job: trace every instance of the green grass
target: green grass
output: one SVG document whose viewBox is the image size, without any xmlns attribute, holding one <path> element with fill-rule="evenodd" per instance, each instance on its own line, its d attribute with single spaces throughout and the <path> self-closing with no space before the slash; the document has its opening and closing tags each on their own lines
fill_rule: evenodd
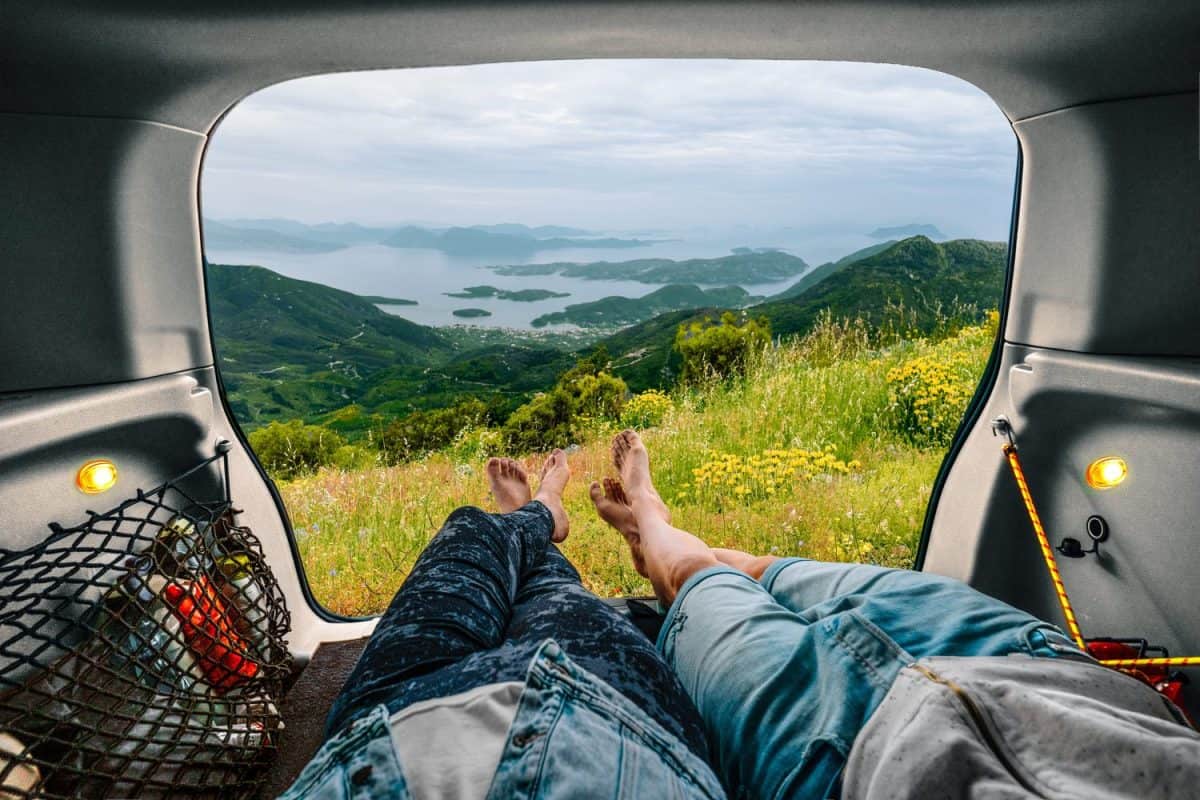
<svg viewBox="0 0 1200 800">
<path fill-rule="evenodd" d="M 806 338 L 764 351 L 741 380 L 673 392 L 672 407 L 658 426 L 644 431 L 656 484 L 672 508 L 675 523 L 714 545 L 761 553 L 912 566 L 930 488 L 945 452 L 905 426 L 889 393 L 888 372 L 918 359 L 953 355 L 974 366 L 963 379 L 977 382 L 995 335 L 991 326 L 970 327 L 944 341 L 908 340 L 872 349 L 864 327 L 823 320 Z M 490 508 L 482 466 L 498 440 L 490 431 L 473 431 L 449 450 L 406 465 L 347 471 L 328 469 L 280 486 L 293 521 L 309 579 L 318 600 L 336 612 L 357 615 L 382 611 L 423 547 L 449 512 L 464 503 Z M 613 473 L 608 461 L 608 441 L 620 423 L 603 420 L 569 457 L 573 476 L 565 498 L 572 530 L 562 549 L 582 573 L 586 585 L 602 596 L 649 593 L 650 587 L 633 569 L 621 538 L 598 520 L 586 495 L 589 481 Z M 697 472 L 717 454 L 737 455 L 746 467 L 716 488 L 696 489 Z M 782 475 L 799 457 L 768 470 L 771 450 L 823 451 L 829 458 L 814 458 Z M 541 464 L 541 455 L 522 459 L 533 473 Z"/>
</svg>

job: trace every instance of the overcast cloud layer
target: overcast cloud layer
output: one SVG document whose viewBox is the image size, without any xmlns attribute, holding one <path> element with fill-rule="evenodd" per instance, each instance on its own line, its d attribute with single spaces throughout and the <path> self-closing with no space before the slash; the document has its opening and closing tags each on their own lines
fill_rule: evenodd
<svg viewBox="0 0 1200 800">
<path fill-rule="evenodd" d="M 1017 146 L 1008 123 L 988 97 L 967 83 L 934 72 L 886 65 L 810 62 L 644 60 L 525 63 L 345 74 L 297 80 L 261 91 L 234 109 L 216 132 L 206 157 L 202 194 L 205 215 L 217 218 L 282 217 L 314 222 L 477 224 L 507 222 L 568 225 L 607 231 L 733 226 L 866 229 L 892 224 L 932 223 L 951 236 L 1007 239 Z"/>
</svg>

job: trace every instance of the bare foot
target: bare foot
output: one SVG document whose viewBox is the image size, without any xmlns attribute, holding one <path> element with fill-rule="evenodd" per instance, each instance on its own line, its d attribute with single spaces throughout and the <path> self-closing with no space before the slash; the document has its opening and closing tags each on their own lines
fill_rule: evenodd
<svg viewBox="0 0 1200 800">
<path fill-rule="evenodd" d="M 592 482 L 590 489 L 590 495 L 600 517 L 608 524 L 623 535 L 630 549 L 635 568 L 644 578 L 647 574 L 636 520 L 620 480 L 605 478 L 602 486 L 600 482 Z"/>
<path fill-rule="evenodd" d="M 632 430 L 627 429 L 614 437 L 612 444 L 612 455 L 614 464 L 620 475 L 631 507 L 644 503 L 647 507 L 646 511 L 651 511 L 668 523 L 671 519 L 669 510 L 654 487 L 651 478 L 648 453 L 639 435 Z"/>
<path fill-rule="evenodd" d="M 509 513 L 518 509 L 531 501 L 531 493 L 528 482 L 528 476 L 524 468 L 515 460 L 507 458 L 490 458 L 485 467 L 491 492 L 496 501 L 501 513 Z"/>
<path fill-rule="evenodd" d="M 624 490 L 637 526 L 637 547 L 630 545 L 636 564 L 640 561 L 660 603 L 670 607 L 683 583 L 697 572 L 720 563 L 704 542 L 690 533 L 671 526 L 669 512 L 653 485 L 650 474 L 648 454 L 639 436 L 630 429 L 614 437 L 612 448 L 614 464 L 621 474 Z"/>
<path fill-rule="evenodd" d="M 538 490 L 533 499 L 542 502 L 551 512 L 554 519 L 554 528 L 551 538 L 553 542 L 563 542 L 569 533 L 569 520 L 562 499 L 562 495 L 570 475 L 566 454 L 562 449 L 556 449 L 547 458 L 541 471 L 541 478 Z"/>
<path fill-rule="evenodd" d="M 712 552 L 719 561 L 724 564 L 745 573 L 756 580 L 760 580 L 765 570 L 778 558 L 774 556 L 754 556 L 742 551 L 720 548 L 712 548 Z"/>
</svg>

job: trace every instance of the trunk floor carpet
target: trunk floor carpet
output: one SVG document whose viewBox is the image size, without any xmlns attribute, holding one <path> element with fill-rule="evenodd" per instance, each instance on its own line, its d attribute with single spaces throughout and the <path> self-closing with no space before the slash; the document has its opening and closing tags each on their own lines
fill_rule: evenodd
<svg viewBox="0 0 1200 800">
<path fill-rule="evenodd" d="M 291 784 L 323 742 L 323 730 L 327 713 L 366 644 L 367 638 L 321 644 L 282 701 L 280 711 L 286 727 L 280 734 L 278 755 L 271 765 L 260 795 L 263 798 L 274 798 Z"/>
</svg>

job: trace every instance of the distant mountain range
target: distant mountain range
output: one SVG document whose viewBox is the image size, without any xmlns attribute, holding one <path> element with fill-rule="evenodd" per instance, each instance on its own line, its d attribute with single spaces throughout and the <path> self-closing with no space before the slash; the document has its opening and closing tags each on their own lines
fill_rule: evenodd
<svg viewBox="0 0 1200 800">
<path fill-rule="evenodd" d="M 397 230 L 378 243 L 387 247 L 434 249 L 453 256 L 495 258 L 526 257 L 541 251 L 572 248 L 627 248 L 644 246 L 653 242 L 649 240 L 604 238 L 538 238 L 530 234 L 517 235 L 493 232 L 479 228 L 452 227 L 441 232 L 413 226 L 407 226 Z"/>
<path fill-rule="evenodd" d="M 369 227 L 351 223 L 324 223 L 312 225 L 285 219 L 254 219 L 214 220 L 206 218 L 203 222 L 204 242 L 207 250 L 297 253 L 326 253 L 354 246 L 375 244 L 398 248 L 434 249 L 453 256 L 503 258 L 526 257 L 540 251 L 573 248 L 636 248 L 653 242 L 647 240 L 598 237 L 583 229 L 560 226 L 529 226 L 513 223 L 464 227 L 434 228 L 409 225 L 393 227 Z"/>
<path fill-rule="evenodd" d="M 535 392 L 546 388 L 580 356 L 576 345 L 533 333 L 502 332 L 474 333 L 468 328 L 431 328 L 384 313 L 365 298 L 319 284 L 291 279 L 260 267 L 207 265 L 210 305 L 222 373 L 237 419 L 247 424 L 297 417 L 315 419 L 353 403 L 371 413 L 402 414 L 412 409 L 448 405 L 469 394 L 514 406 Z M 779 295 L 744 309 L 744 313 L 768 318 L 775 336 L 803 335 L 826 308 L 836 317 L 862 317 L 878 323 L 899 303 L 907 310 L 906 325 L 920 329 L 933 325 L 939 314 L 965 306 L 982 311 L 996 306 L 1001 298 L 1006 264 L 1006 245 L 969 239 L 937 243 L 920 236 L 870 248 L 822 266 Z M 598 340 L 613 357 L 613 369 L 636 391 L 670 384 L 678 368 L 672 346 L 678 325 L 753 301 L 740 287 L 704 291 L 689 285 L 665 287 L 665 301 L 704 304 L 664 313 L 646 312 L 642 302 L 655 295 L 575 306 L 576 322 L 613 315 L 657 314 Z"/>
</svg>

